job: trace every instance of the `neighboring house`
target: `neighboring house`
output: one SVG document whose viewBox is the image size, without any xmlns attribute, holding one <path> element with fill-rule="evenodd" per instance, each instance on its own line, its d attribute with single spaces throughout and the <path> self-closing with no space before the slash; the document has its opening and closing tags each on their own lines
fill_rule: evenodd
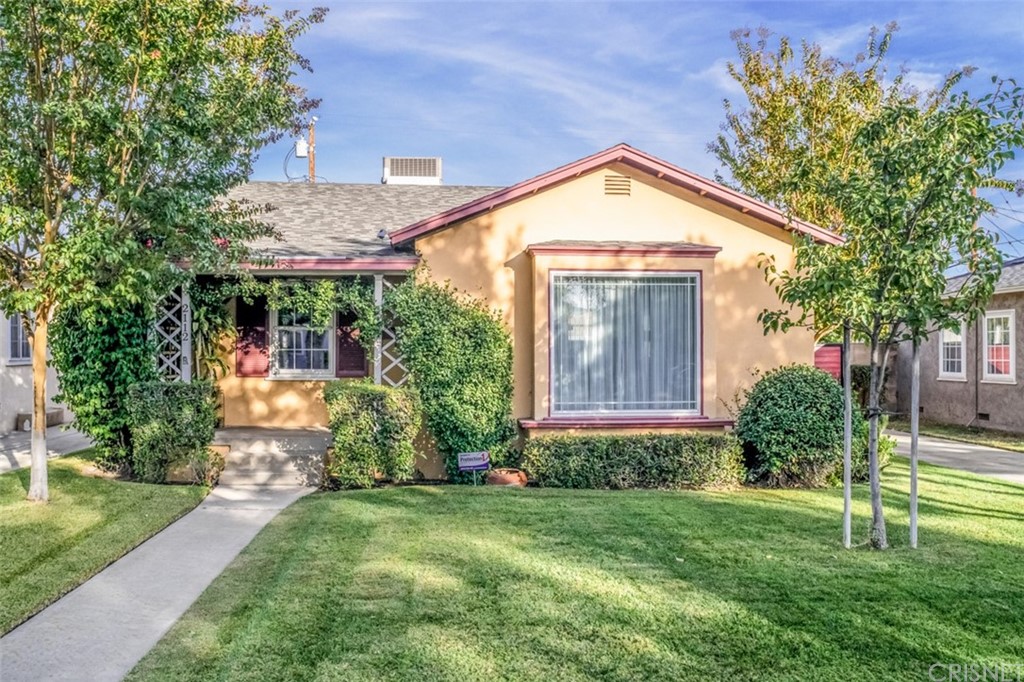
<svg viewBox="0 0 1024 682">
<path fill-rule="evenodd" d="M 931 334 L 921 349 L 921 416 L 925 419 L 942 422 L 1024 432 L 1024 385 L 1021 373 L 1024 360 L 1019 345 L 1021 324 L 1024 319 L 1024 257 L 1005 262 L 1002 273 L 983 316 L 973 323 L 954 330 L 942 330 Z M 911 349 L 907 342 L 899 347 L 899 371 L 898 384 L 899 410 L 905 414 L 909 412 Z M 953 295 L 962 282 L 963 276 L 950 278 L 946 293 Z"/>
<path fill-rule="evenodd" d="M 281 232 L 284 241 L 259 244 L 278 259 L 275 268 L 262 270 L 260 276 L 373 277 L 378 293 L 424 262 L 430 277 L 481 297 L 502 313 L 514 340 L 514 414 L 525 433 L 669 431 L 728 428 L 732 423 L 726 404 L 752 381 L 752 370 L 814 361 L 814 335 L 805 329 L 765 336 L 757 314 L 779 302 L 757 265 L 762 254 L 774 255 L 782 268 L 792 264 L 792 230 L 832 244 L 840 241 L 832 232 L 801 222 L 791 222 L 778 210 L 623 144 L 507 188 L 424 185 L 356 185 L 253 182 L 233 194 L 278 207 L 267 217 Z M 300 312 L 267 310 L 264 302 L 232 304 L 239 334 L 228 376 L 222 380 L 225 425 L 293 427 L 326 424 L 326 412 L 319 393 L 325 379 L 369 376 L 382 383 L 399 384 L 405 379 L 392 334 L 386 330 L 378 357 L 367 357 L 353 337 L 343 310 L 329 334 L 317 334 Z M 439 476 L 442 470 L 435 460 L 419 467 L 427 477 Z"/>
<path fill-rule="evenodd" d="M 0 435 L 16 430 L 24 430 L 25 420 L 30 418 L 32 407 L 32 374 L 30 345 L 18 315 L 7 317 L 0 311 Z M 47 387 L 49 422 L 53 424 L 63 423 L 65 417 L 63 408 L 53 403 L 51 398 L 59 391 L 55 369 L 47 368 Z"/>
</svg>

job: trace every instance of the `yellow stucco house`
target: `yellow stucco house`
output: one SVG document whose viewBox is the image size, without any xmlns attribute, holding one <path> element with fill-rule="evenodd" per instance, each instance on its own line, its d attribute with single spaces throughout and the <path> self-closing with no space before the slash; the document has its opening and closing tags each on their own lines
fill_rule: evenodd
<svg viewBox="0 0 1024 682">
<path fill-rule="evenodd" d="M 269 217 L 284 240 L 260 245 L 278 260 L 260 276 L 373 277 L 378 295 L 421 263 L 428 265 L 429 276 L 481 297 L 502 313 L 514 340 L 514 414 L 526 435 L 587 429 L 609 432 L 721 429 L 731 426 L 727 403 L 752 380 L 752 370 L 813 361 L 814 335 L 802 329 L 765 337 L 756 316 L 779 302 L 757 266 L 760 254 L 772 254 L 783 264 L 791 263 L 793 231 L 838 244 L 838 236 L 817 226 L 790 220 L 777 209 L 623 144 L 506 188 L 429 185 L 307 185 L 254 182 L 239 189 L 236 196 L 276 205 Z M 405 375 L 391 333 L 386 330 L 374 353 L 365 353 L 352 336 L 345 311 L 338 311 L 335 327 L 323 336 L 313 332 L 299 314 L 238 301 L 233 308 L 240 333 L 228 374 L 222 381 L 225 426 L 313 426 L 327 423 L 320 392 L 324 380 L 368 376 L 381 383 L 402 384 Z M 428 477 L 441 471 L 435 462 L 420 466 Z"/>
</svg>

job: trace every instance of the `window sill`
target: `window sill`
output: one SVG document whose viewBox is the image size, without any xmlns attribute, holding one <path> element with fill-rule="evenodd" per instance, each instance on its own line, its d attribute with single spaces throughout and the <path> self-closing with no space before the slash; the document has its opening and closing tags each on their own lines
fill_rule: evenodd
<svg viewBox="0 0 1024 682">
<path fill-rule="evenodd" d="M 937 377 L 937 381 L 952 382 L 966 383 L 967 381 L 966 376 L 957 376 L 953 375 L 943 376 L 941 375 Z"/>
<path fill-rule="evenodd" d="M 12 358 L 7 361 L 6 365 L 9 367 L 29 367 L 33 364 L 31 359 L 14 359 Z"/>
<path fill-rule="evenodd" d="M 707 417 L 695 416 L 658 417 L 654 416 L 590 417 L 550 417 L 538 420 L 526 419 L 518 420 L 523 429 L 571 429 L 594 428 L 721 428 L 731 428 L 735 422 L 725 419 L 712 419 Z"/>
<path fill-rule="evenodd" d="M 984 378 L 979 382 L 983 384 L 1000 385 L 1016 385 L 1017 383 L 1016 379 L 1006 378 L 1007 379 L 993 378 Z"/>
<path fill-rule="evenodd" d="M 308 374 L 271 374 L 265 377 L 265 380 L 272 381 L 290 381 L 295 382 L 318 381 L 329 381 L 337 378 L 332 374 L 310 373 Z"/>
</svg>

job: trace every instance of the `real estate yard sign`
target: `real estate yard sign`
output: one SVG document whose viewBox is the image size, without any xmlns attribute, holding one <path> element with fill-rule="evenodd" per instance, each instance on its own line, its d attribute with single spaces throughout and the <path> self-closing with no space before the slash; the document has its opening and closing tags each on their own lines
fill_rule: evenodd
<svg viewBox="0 0 1024 682">
<path fill-rule="evenodd" d="M 478 472 L 488 470 L 490 466 L 489 452 L 483 451 L 481 452 L 476 452 L 458 453 L 458 471 L 463 472 L 473 471 L 474 476 L 474 485 L 476 485 Z"/>
</svg>

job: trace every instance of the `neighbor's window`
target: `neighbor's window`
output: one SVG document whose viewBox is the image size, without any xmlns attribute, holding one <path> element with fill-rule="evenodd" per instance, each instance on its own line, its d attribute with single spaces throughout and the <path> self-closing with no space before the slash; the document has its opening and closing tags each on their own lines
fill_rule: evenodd
<svg viewBox="0 0 1024 682">
<path fill-rule="evenodd" d="M 964 360 L 964 345 L 965 329 L 962 323 L 958 330 L 943 329 L 940 333 L 940 378 L 966 380 Z"/>
<path fill-rule="evenodd" d="M 984 369 L 983 376 L 984 380 L 1011 382 L 1015 381 L 1015 312 L 1012 310 L 988 311 L 984 317 Z"/>
<path fill-rule="evenodd" d="M 644 273 L 636 275 L 604 273 L 553 273 L 551 282 L 552 308 L 552 409 L 558 413 L 696 413 L 699 409 L 700 280 L 697 273 Z"/>
<path fill-rule="evenodd" d="M 22 362 L 31 361 L 31 349 L 28 336 L 25 331 L 22 322 L 22 317 L 16 314 L 9 319 L 10 338 L 9 357 L 11 361 Z"/>
<path fill-rule="evenodd" d="M 281 376 L 332 376 L 332 358 L 331 341 L 334 335 L 333 325 L 325 329 L 317 329 L 312 326 L 311 314 L 289 310 L 281 310 L 271 313 L 275 322 L 272 338 L 274 343 L 273 356 L 273 374 Z"/>
</svg>

